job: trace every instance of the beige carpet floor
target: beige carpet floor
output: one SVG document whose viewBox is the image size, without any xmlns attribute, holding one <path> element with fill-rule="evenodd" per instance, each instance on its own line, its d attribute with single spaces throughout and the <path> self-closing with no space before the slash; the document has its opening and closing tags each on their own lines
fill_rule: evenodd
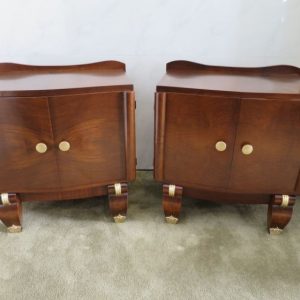
<svg viewBox="0 0 300 300">
<path fill-rule="evenodd" d="M 137 181 L 130 185 L 130 204 L 127 223 L 121 224 L 114 224 L 109 216 L 106 198 L 62 202 L 40 203 L 24 203 L 24 231 L 20 234 L 8 234 L 0 223 L 0 299 L 8 300 L 13 299 L 73 299 L 197 299 L 300 299 L 300 208 L 296 205 L 293 218 L 284 233 L 279 236 L 269 236 L 266 231 L 266 207 L 259 205 L 254 206 L 240 205 L 220 205 L 189 199 L 184 199 L 181 221 L 178 225 L 164 224 L 161 207 L 161 186 L 153 182 L 151 172 L 139 172 Z"/>
</svg>

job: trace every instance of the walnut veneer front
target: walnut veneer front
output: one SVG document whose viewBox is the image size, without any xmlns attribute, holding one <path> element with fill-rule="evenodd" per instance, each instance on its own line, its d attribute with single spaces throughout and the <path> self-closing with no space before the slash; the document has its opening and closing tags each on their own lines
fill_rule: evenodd
<svg viewBox="0 0 300 300">
<path fill-rule="evenodd" d="M 19 202 L 39 200 L 59 200 L 90 197 L 108 194 L 115 196 L 108 187 L 122 182 L 119 200 L 127 203 L 127 188 L 126 183 L 135 179 L 136 158 L 135 153 L 135 103 L 133 86 L 125 75 L 125 64 L 113 61 L 107 61 L 93 64 L 74 66 L 29 66 L 14 64 L 0 64 L 0 192 L 6 200 L 7 194 L 15 195 Z M 15 221 L 9 222 L 9 216 L 3 212 L 10 206 L 3 200 L 0 209 L 0 217 L 9 228 L 14 225 Z M 114 217 L 118 215 L 118 211 L 114 211 Z"/>
<path fill-rule="evenodd" d="M 281 216 L 286 214 L 291 215 L 296 195 L 300 194 L 300 157 L 299 153 L 300 143 L 300 69 L 290 66 L 279 66 L 260 68 L 240 68 L 208 66 L 185 61 L 177 61 L 167 64 L 167 72 L 157 87 L 155 106 L 155 179 L 175 188 L 183 188 L 183 195 L 229 203 L 260 203 L 269 204 L 269 220 L 273 218 L 271 211 L 279 205 Z M 269 227 L 270 231 L 278 233 L 286 226 L 290 218 L 285 218 L 286 222 L 279 222 L 280 216 L 277 210 L 277 216 Z M 179 210 L 174 210 L 173 215 L 167 207 L 170 202 L 169 195 L 165 186 L 164 198 L 166 217 L 175 216 L 178 220 Z"/>
</svg>

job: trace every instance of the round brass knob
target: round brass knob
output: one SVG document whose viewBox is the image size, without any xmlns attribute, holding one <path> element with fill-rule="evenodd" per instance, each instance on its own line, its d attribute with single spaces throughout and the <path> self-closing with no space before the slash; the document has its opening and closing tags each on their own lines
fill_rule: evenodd
<svg viewBox="0 0 300 300">
<path fill-rule="evenodd" d="M 59 143 L 59 149 L 64 152 L 65 152 L 69 151 L 71 147 L 70 143 L 66 141 L 63 141 Z"/>
<path fill-rule="evenodd" d="M 45 153 L 47 150 L 48 149 L 46 144 L 44 143 L 38 143 L 36 146 L 36 151 L 41 154 Z"/>
<path fill-rule="evenodd" d="M 242 149 L 242 153 L 245 155 L 250 155 L 254 150 L 253 146 L 250 144 L 246 144 L 244 145 L 243 145 Z"/>
<path fill-rule="evenodd" d="M 227 146 L 227 144 L 223 141 L 218 141 L 215 146 L 216 150 L 220 152 L 222 152 L 226 150 Z"/>
</svg>

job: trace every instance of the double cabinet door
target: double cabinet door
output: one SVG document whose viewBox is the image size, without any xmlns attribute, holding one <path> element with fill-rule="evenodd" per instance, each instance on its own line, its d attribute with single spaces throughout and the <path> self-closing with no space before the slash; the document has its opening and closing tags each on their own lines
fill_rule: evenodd
<svg viewBox="0 0 300 300">
<path fill-rule="evenodd" d="M 156 103 L 156 166 L 158 170 L 155 175 L 160 180 L 192 187 L 212 188 L 223 190 L 230 190 L 242 193 L 292 193 L 298 190 L 300 159 L 300 100 L 287 100 L 260 98 L 238 98 L 219 96 L 208 96 L 192 94 L 168 93 L 158 93 Z"/>
<path fill-rule="evenodd" d="M 0 97 L 0 192 L 25 192 L 30 193 L 58 191 L 77 189 L 111 183 L 118 179 L 123 180 L 127 179 L 126 153 L 127 145 L 128 109 L 132 110 L 132 105 L 133 98 L 128 96 L 127 92 L 113 92 L 109 93 L 82 94 L 47 97 Z"/>
</svg>

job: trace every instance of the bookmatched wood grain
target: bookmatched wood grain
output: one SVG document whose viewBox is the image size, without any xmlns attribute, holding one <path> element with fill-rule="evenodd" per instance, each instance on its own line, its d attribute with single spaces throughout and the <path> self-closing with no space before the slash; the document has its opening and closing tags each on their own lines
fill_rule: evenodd
<svg viewBox="0 0 300 300">
<path fill-rule="evenodd" d="M 32 98 L 0 97 L 0 104 L 0 193 L 7 192 L 46 192 L 55 189 L 59 189 L 58 171 L 56 161 L 55 147 L 48 107 L 48 99 L 44 97 L 36 98 Z M 39 143 L 45 143 L 48 148 L 46 153 L 41 154 L 36 151 L 36 145 Z"/>
</svg>

